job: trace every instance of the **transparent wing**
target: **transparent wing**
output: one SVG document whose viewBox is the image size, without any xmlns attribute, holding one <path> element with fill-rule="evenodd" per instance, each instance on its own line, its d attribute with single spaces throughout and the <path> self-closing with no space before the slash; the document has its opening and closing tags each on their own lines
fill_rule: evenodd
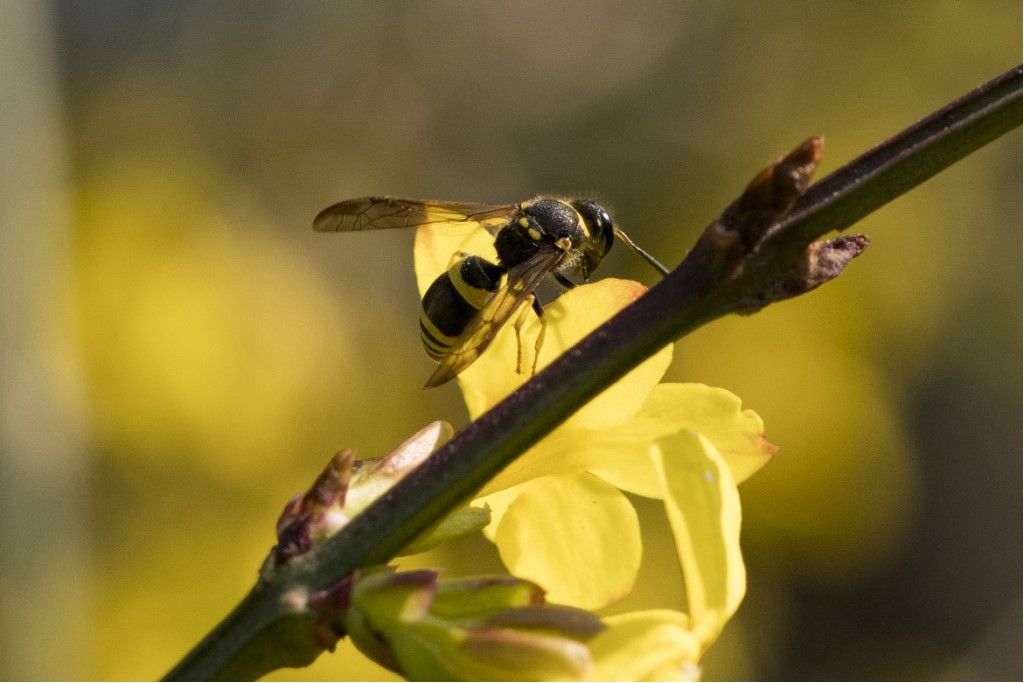
<svg viewBox="0 0 1024 683">
<path fill-rule="evenodd" d="M 363 197 L 339 202 L 321 211 L 313 221 L 313 230 L 321 232 L 339 232 L 386 229 L 411 228 L 422 226 L 459 225 L 467 229 L 483 228 L 493 231 L 508 222 L 508 218 L 517 208 L 517 204 L 488 205 L 484 204 L 449 202 L 383 197 Z"/>
<path fill-rule="evenodd" d="M 426 387 L 435 387 L 451 380 L 479 357 L 490 344 L 499 330 L 519 309 L 545 276 L 555 268 L 565 252 L 546 247 L 525 262 L 509 269 L 506 285 L 493 296 L 478 313 L 463 333 L 455 342 L 426 383 Z"/>
</svg>

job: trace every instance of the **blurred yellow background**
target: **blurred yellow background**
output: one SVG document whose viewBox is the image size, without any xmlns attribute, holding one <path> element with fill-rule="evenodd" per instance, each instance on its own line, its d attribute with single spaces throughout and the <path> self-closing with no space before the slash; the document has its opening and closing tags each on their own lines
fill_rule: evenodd
<svg viewBox="0 0 1024 683">
<path fill-rule="evenodd" d="M 518 201 L 540 192 L 597 196 L 634 238 L 669 264 L 678 263 L 698 233 L 765 162 L 812 134 L 826 135 L 824 174 L 919 118 L 1021 61 L 1020 2 L 707 3 L 219 2 L 12 2 L 0 4 L 0 295 L 2 319 L 0 457 L 0 678 L 146 679 L 160 676 L 242 597 L 273 540 L 273 522 L 284 503 L 341 447 L 378 457 L 433 418 L 465 423 L 457 388 L 420 390 L 432 366 L 419 345 L 410 233 L 313 234 L 309 225 L 317 210 L 348 196 L 384 194 L 489 202 Z M 679 343 L 668 379 L 728 387 L 762 415 L 780 454 L 742 489 L 750 591 L 736 619 L 705 661 L 709 679 L 1014 679 L 1021 671 L 1021 137 L 1018 129 L 872 216 L 855 228 L 872 236 L 872 246 L 835 284 L 750 317 L 721 320 Z M 658 506 L 640 501 L 647 545 L 639 589 L 619 607 L 681 606 L 669 537 Z M 308 670 L 280 672 L 276 678 L 358 679 L 392 677 L 344 647 Z M 462 574 L 500 569 L 486 541 L 465 538 L 447 553 L 414 560 Z M 620 246 L 599 272 L 651 281 L 650 269 Z"/>
</svg>

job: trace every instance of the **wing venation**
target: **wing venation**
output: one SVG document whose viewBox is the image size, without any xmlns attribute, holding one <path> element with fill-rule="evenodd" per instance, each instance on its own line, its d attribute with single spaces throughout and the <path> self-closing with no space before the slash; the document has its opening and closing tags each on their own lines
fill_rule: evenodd
<svg viewBox="0 0 1024 683">
<path fill-rule="evenodd" d="M 470 203 L 432 201 L 387 197 L 363 197 L 339 202 L 321 211 L 314 220 L 313 229 L 319 232 L 343 232 L 388 229 L 396 229 L 457 224 L 469 229 L 480 227 L 493 230 L 505 223 L 518 206 L 514 204 L 493 205 Z"/>
</svg>

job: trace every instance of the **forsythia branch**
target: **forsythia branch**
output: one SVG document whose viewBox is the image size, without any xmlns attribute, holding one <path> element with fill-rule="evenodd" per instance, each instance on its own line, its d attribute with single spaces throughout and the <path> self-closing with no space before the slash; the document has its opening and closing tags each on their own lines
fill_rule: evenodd
<svg viewBox="0 0 1024 683">
<path fill-rule="evenodd" d="M 837 276 L 869 243 L 864 236 L 844 236 L 818 242 L 827 233 L 845 228 L 1021 123 L 1021 70 L 1019 66 L 910 127 L 804 191 L 824 148 L 820 138 L 810 139 L 760 172 L 741 196 L 706 229 L 684 261 L 658 284 L 457 435 L 321 546 L 259 582 L 239 606 L 166 676 L 178 680 L 257 677 L 277 667 L 306 663 L 318 653 L 289 650 L 287 621 L 295 619 L 297 602 L 331 589 L 359 568 L 385 562 L 437 520 L 469 498 L 502 469 L 588 401 L 662 347 L 724 314 L 753 312 L 773 302 L 802 294 Z"/>
</svg>

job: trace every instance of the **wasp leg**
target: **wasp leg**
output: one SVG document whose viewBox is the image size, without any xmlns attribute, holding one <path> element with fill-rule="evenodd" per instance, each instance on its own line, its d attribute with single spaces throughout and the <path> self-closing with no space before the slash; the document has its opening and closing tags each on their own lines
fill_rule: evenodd
<svg viewBox="0 0 1024 683">
<path fill-rule="evenodd" d="M 453 265 L 471 255 L 469 253 L 459 250 L 453 253 L 446 268 L 446 270 L 450 269 Z"/>
<path fill-rule="evenodd" d="M 546 330 L 546 319 L 543 314 L 543 308 L 534 294 L 529 296 L 530 307 L 524 306 L 514 325 L 517 341 L 517 359 L 516 374 L 523 374 L 523 356 L 522 329 L 528 320 L 528 310 L 532 309 L 537 316 L 540 323 L 540 329 L 534 345 L 534 354 L 530 372 L 531 376 L 535 374 L 540 350 L 542 346 Z"/>
<path fill-rule="evenodd" d="M 528 312 L 531 308 L 537 316 L 541 324 L 541 329 L 539 333 L 539 340 L 535 345 L 535 352 L 532 365 L 531 376 L 535 374 L 537 361 L 537 357 L 544 334 L 545 324 L 545 319 L 543 316 L 543 309 L 535 295 L 531 294 L 528 298 L 530 305 L 523 307 L 514 324 L 517 342 L 517 357 L 516 374 L 523 374 L 523 356 L 522 329 L 526 324 L 528 320 Z"/>
<path fill-rule="evenodd" d="M 559 273 L 554 273 L 553 276 L 556 281 L 568 290 L 575 288 L 578 285 Z"/>
<path fill-rule="evenodd" d="M 522 374 L 523 356 L 522 329 L 526 324 L 528 320 L 528 312 L 531 307 L 536 311 L 538 307 L 535 295 L 531 294 L 528 298 L 531 302 L 531 306 L 524 306 L 518 316 L 514 324 L 514 329 L 517 341 L 517 355 L 516 374 Z"/>
<path fill-rule="evenodd" d="M 543 318 L 543 308 L 535 296 L 531 296 L 531 306 L 534 311 L 539 318 Z"/>
<path fill-rule="evenodd" d="M 531 377 L 536 374 L 538 360 L 540 351 L 543 345 L 547 326 L 547 319 L 541 314 L 539 315 L 540 330 L 535 341 L 533 363 L 531 369 Z"/>
</svg>

